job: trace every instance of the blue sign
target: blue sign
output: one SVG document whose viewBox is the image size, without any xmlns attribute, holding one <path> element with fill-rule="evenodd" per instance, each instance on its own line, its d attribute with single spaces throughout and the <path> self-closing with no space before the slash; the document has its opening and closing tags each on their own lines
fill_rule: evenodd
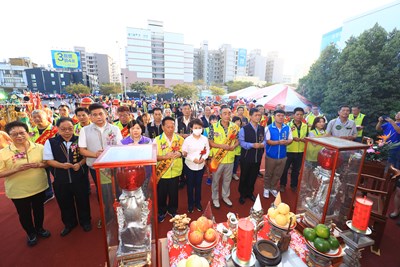
<svg viewBox="0 0 400 267">
<path fill-rule="evenodd" d="M 247 50 L 242 48 L 238 49 L 238 67 L 245 67 L 246 65 L 246 58 Z"/>
<path fill-rule="evenodd" d="M 53 67 L 56 68 L 80 69 L 81 69 L 81 62 L 80 53 L 78 52 L 65 51 L 51 50 L 52 59 Z"/>
</svg>

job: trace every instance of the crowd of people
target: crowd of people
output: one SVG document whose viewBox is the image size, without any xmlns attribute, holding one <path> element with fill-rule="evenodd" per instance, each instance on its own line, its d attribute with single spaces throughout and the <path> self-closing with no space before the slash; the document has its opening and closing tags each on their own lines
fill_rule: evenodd
<svg viewBox="0 0 400 267">
<path fill-rule="evenodd" d="M 28 237 L 27 244 L 33 247 L 38 241 L 38 237 L 47 238 L 52 234 L 43 227 L 44 205 L 55 197 L 59 206 L 64 227 L 60 232 L 60 236 L 66 236 L 79 224 L 86 232 L 92 229 L 91 212 L 89 198 L 91 176 L 98 190 L 96 173 L 92 166 L 94 162 L 109 145 L 157 144 L 157 173 L 158 221 L 163 222 L 168 215 L 174 217 L 178 209 L 178 190 L 186 187 L 187 195 L 185 207 L 189 213 L 202 210 L 202 182 L 210 186 L 213 206 L 219 210 L 221 203 L 230 207 L 234 205 L 230 197 L 231 190 L 239 190 L 239 203 L 244 204 L 247 200 L 255 202 L 254 187 L 257 177 L 264 179 L 263 198 L 276 197 L 279 191 L 284 193 L 289 183 L 291 190 L 296 191 L 307 137 L 334 136 L 348 140 L 362 142 L 365 119 L 358 106 L 340 106 L 337 117 L 328 122 L 317 106 L 298 107 L 288 114 L 284 106 L 278 105 L 271 112 L 256 103 L 238 100 L 221 103 L 211 101 L 193 102 L 181 100 L 173 101 L 130 101 L 124 103 L 115 99 L 107 103 L 97 102 L 85 97 L 74 107 L 64 103 L 57 107 L 37 109 L 29 113 L 29 122 L 14 121 L 6 124 L 1 135 L 3 148 L 0 152 L 0 177 L 4 177 L 6 195 L 14 203 L 20 222 Z M 389 117 L 379 117 L 376 128 L 388 136 L 391 142 L 400 142 L 400 111 L 393 120 Z M 395 209 L 389 216 L 395 219 L 400 213 L 400 185 L 397 181 Z M 400 148 L 390 152 L 389 160 L 396 168 L 400 168 Z M 238 185 L 232 187 L 232 180 L 239 180 Z M 102 227 L 101 221 L 97 221 L 97 227 Z M 260 165 L 265 158 L 265 167 Z"/>
</svg>

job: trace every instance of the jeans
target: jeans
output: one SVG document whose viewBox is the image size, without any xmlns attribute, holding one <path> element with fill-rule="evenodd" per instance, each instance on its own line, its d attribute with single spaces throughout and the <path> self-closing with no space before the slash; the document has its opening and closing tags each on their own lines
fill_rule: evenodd
<svg viewBox="0 0 400 267">
<path fill-rule="evenodd" d="M 189 209 L 194 207 L 194 205 L 199 206 L 201 201 L 201 186 L 202 178 L 204 174 L 204 168 L 196 171 L 189 168 L 187 168 L 187 173 L 186 171 L 187 177 L 187 189 L 188 203 L 188 207 Z"/>
<path fill-rule="evenodd" d="M 397 150 L 391 150 L 389 151 L 388 160 L 389 165 L 394 165 L 392 166 L 398 169 L 400 168 L 400 149 L 395 149 Z"/>
<path fill-rule="evenodd" d="M 16 208 L 19 216 L 19 220 L 23 228 L 28 235 L 34 234 L 38 230 L 43 229 L 44 213 L 44 209 L 45 191 L 39 193 L 25 198 L 17 199 L 11 199 Z M 33 222 L 32 219 L 32 212 L 33 214 Z"/>
</svg>

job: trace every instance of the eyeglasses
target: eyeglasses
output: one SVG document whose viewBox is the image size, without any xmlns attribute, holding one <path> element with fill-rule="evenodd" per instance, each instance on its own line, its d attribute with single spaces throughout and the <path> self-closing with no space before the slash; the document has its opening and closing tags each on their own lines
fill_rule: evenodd
<svg viewBox="0 0 400 267">
<path fill-rule="evenodd" d="M 74 128 L 59 128 L 59 130 L 65 132 L 69 131 L 70 132 L 74 130 Z"/>
<path fill-rule="evenodd" d="M 20 131 L 22 132 L 10 133 L 11 138 L 12 137 L 16 137 L 20 135 L 21 136 L 23 136 L 28 132 L 24 131 Z"/>
</svg>

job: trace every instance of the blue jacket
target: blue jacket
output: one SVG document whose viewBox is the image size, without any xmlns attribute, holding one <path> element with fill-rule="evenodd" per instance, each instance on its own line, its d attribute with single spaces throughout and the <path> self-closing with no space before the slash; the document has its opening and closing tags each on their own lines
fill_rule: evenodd
<svg viewBox="0 0 400 267">
<path fill-rule="evenodd" d="M 283 140 L 287 140 L 289 136 L 289 134 L 290 128 L 285 124 L 283 124 L 281 130 L 279 130 L 276 126 L 274 121 L 273 123 L 268 126 L 267 126 L 270 133 L 270 140 L 274 141 Z M 286 157 L 286 145 L 269 145 L 266 141 L 266 153 L 267 157 L 275 159 L 282 159 Z"/>
</svg>

